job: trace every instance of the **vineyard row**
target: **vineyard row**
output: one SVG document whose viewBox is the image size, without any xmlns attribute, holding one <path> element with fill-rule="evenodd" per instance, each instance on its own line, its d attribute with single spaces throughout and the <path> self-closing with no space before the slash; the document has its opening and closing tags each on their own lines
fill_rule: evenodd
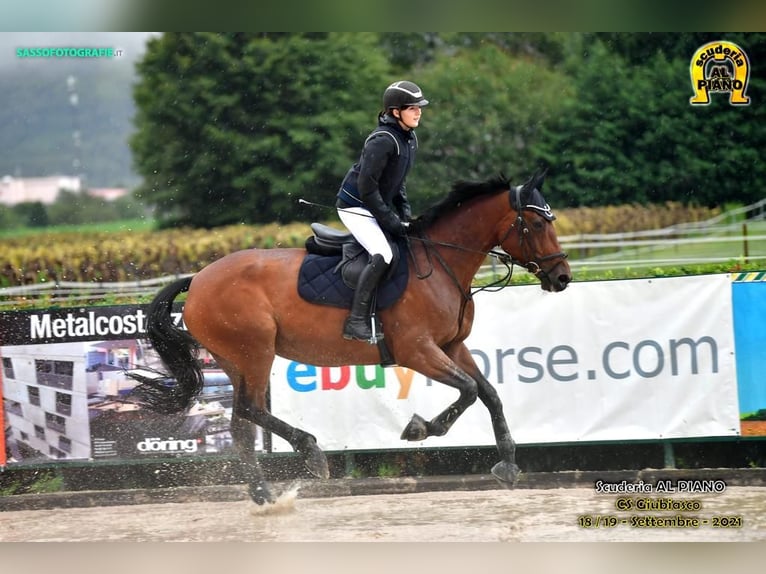
<svg viewBox="0 0 766 574">
<path fill-rule="evenodd" d="M 235 225 L 208 230 L 194 229 L 177 229 L 158 231 L 133 231 L 85 233 L 42 233 L 38 235 L 0 240 L 1 263 L 0 268 L 0 287 L 67 281 L 84 282 L 100 282 L 136 281 L 167 275 L 193 273 L 215 260 L 233 251 L 250 248 L 301 247 L 311 232 L 308 224 L 296 223 L 287 225 L 272 224 L 257 226 Z M 558 235 L 572 235 L 582 233 L 610 233 L 663 228 L 677 223 L 707 220 L 718 213 L 717 209 L 683 206 L 679 202 L 661 205 L 640 206 L 634 205 L 594 208 L 575 208 L 556 211 Z"/>
</svg>

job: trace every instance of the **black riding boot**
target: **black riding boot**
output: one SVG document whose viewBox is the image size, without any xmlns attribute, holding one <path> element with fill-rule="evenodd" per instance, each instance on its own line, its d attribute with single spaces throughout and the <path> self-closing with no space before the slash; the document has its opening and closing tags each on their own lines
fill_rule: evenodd
<svg viewBox="0 0 766 574">
<path fill-rule="evenodd" d="M 383 332 L 377 330 L 374 340 L 371 325 L 371 302 L 378 284 L 388 270 L 389 266 L 380 255 L 375 255 L 361 274 L 355 291 L 350 314 L 345 323 L 343 335 L 345 339 L 354 339 L 373 343 L 383 338 Z"/>
</svg>

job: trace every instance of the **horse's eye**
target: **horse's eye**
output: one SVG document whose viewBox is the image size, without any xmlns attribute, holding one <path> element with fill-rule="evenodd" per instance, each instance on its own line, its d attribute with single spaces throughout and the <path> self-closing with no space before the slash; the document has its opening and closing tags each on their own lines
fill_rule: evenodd
<svg viewBox="0 0 766 574">
<path fill-rule="evenodd" d="M 536 220 L 532 223 L 532 227 L 537 231 L 541 231 L 544 227 L 544 222 L 541 220 Z"/>
</svg>

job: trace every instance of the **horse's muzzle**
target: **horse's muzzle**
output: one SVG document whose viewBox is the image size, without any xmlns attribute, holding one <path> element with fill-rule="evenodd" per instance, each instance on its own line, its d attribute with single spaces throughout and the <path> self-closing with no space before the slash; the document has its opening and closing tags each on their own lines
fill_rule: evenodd
<svg viewBox="0 0 766 574">
<path fill-rule="evenodd" d="M 551 292 L 559 292 L 564 290 L 572 280 L 571 271 L 569 266 L 566 260 L 562 260 L 551 268 L 547 270 L 540 269 L 536 274 L 540 280 L 542 289 Z"/>
</svg>

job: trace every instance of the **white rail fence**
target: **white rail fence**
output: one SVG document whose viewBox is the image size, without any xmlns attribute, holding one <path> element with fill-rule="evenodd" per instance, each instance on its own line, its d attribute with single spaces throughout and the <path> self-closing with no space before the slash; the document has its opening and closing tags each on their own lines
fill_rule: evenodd
<svg viewBox="0 0 766 574">
<path fill-rule="evenodd" d="M 65 301 L 68 305 L 76 305 L 78 301 L 108 300 L 116 298 L 138 298 L 148 296 L 156 292 L 164 285 L 185 275 L 172 275 L 162 277 L 132 282 L 73 282 L 43 283 L 11 287 L 0 289 L 0 310 L 12 308 L 24 301 L 36 301 L 49 303 L 54 305 Z"/>
<path fill-rule="evenodd" d="M 766 234 L 748 234 L 747 224 L 766 220 L 766 198 L 756 203 L 723 213 L 707 221 L 680 224 L 662 229 L 610 234 L 583 234 L 558 237 L 563 249 L 569 253 L 569 264 L 575 270 L 585 268 L 613 269 L 631 267 L 635 268 L 666 265 L 679 265 L 724 262 L 739 259 L 750 261 L 766 261 Z M 139 298 L 151 296 L 162 286 L 183 275 L 171 275 L 141 281 L 104 283 L 78 282 L 41 283 L 0 289 L 0 310 L 12 309 L 22 303 L 31 301 L 54 305 L 64 302 L 71 306 L 79 301 L 108 300 L 116 298 Z M 715 256 L 696 255 L 673 257 L 661 257 L 651 256 L 657 251 L 715 243 L 731 244 L 731 255 Z M 506 269 L 492 260 L 482 267 L 477 275 L 478 280 L 504 275 Z M 761 241 L 759 248 L 753 250 L 748 247 Z M 516 268 L 513 273 L 527 273 L 522 269 Z"/>
</svg>

